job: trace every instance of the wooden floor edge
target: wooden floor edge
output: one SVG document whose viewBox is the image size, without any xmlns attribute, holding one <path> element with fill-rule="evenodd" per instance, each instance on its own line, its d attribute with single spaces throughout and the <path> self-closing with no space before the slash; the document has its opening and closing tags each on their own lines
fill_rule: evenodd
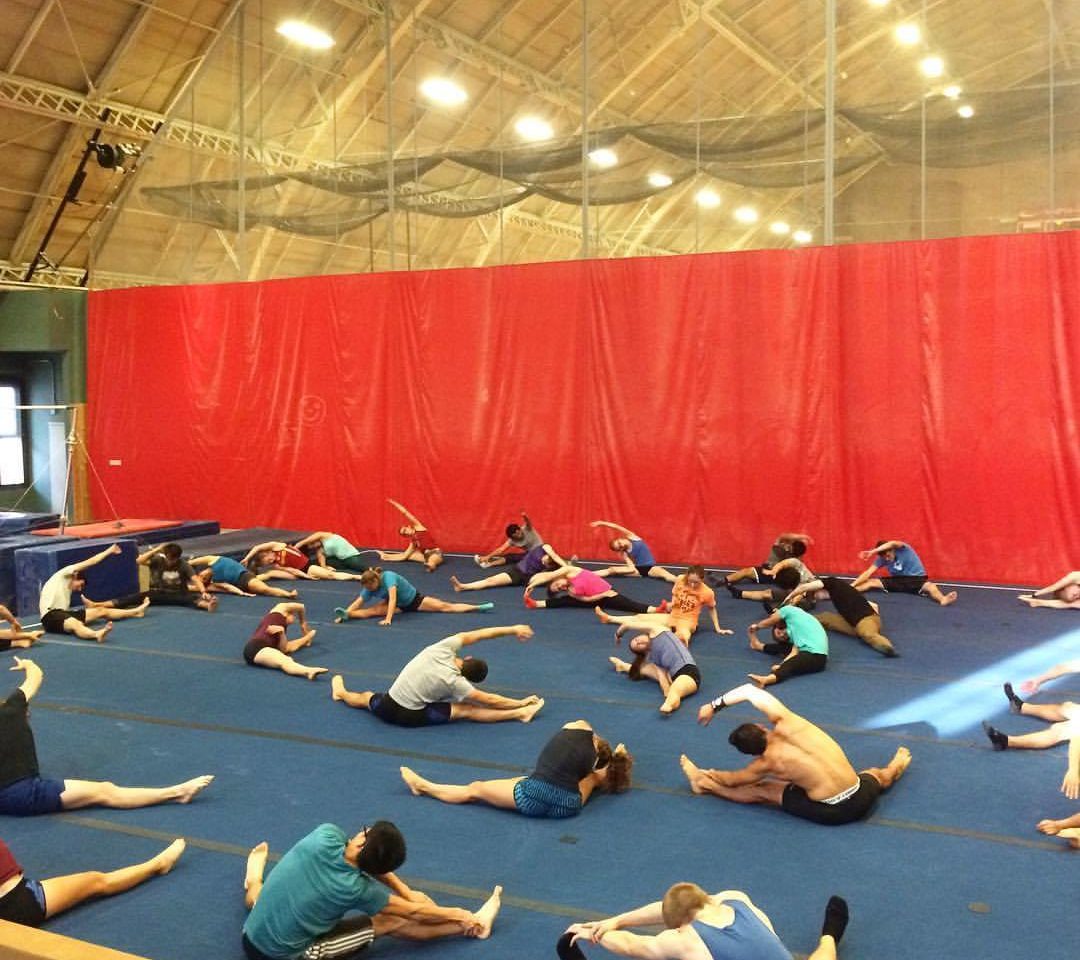
<svg viewBox="0 0 1080 960">
<path fill-rule="evenodd" d="M 145 958 L 35 928 L 0 920 L 0 956 L 5 960 L 148 960 Z"/>
</svg>

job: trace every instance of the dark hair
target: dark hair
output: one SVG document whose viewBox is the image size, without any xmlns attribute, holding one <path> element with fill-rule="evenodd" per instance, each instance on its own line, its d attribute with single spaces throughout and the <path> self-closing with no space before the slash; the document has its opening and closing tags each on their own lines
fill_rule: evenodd
<svg viewBox="0 0 1080 960">
<path fill-rule="evenodd" d="M 691 565 L 687 567 L 686 573 L 687 577 L 691 574 L 696 574 L 704 580 L 705 574 L 705 570 L 703 566 L 699 565 Z"/>
<path fill-rule="evenodd" d="M 511 523 L 505 528 L 506 537 L 511 540 L 521 536 L 523 531 L 520 525 L 515 523 Z"/>
<path fill-rule="evenodd" d="M 172 564 L 178 563 L 181 559 L 184 552 L 179 544 L 170 542 L 164 545 L 161 552 L 166 561 Z"/>
<path fill-rule="evenodd" d="M 794 557 L 802 557 L 806 552 L 807 546 L 804 540 L 796 540 L 790 543 L 790 555 Z"/>
<path fill-rule="evenodd" d="M 360 575 L 360 582 L 365 588 L 370 589 L 377 587 L 381 580 L 381 576 L 383 572 L 381 567 L 367 567 Z"/>
<path fill-rule="evenodd" d="M 631 785 L 631 776 L 634 758 L 625 748 L 613 750 L 609 742 L 601 738 L 597 748 L 597 758 L 594 770 L 607 769 L 606 777 L 599 783 L 599 788 L 608 793 L 617 794 L 627 791 Z"/>
<path fill-rule="evenodd" d="M 786 591 L 790 591 L 799 586 L 800 578 L 798 571 L 790 567 L 785 567 L 775 573 L 775 581 L 777 585 Z"/>
<path fill-rule="evenodd" d="M 883 546 L 885 544 L 889 542 L 888 540 L 880 540 L 876 542 L 875 548 L 879 548 Z"/>
<path fill-rule="evenodd" d="M 750 723 L 744 723 L 732 731 L 727 741 L 743 754 L 759 756 L 763 754 L 766 748 L 767 740 L 765 732 L 757 725 Z"/>
<path fill-rule="evenodd" d="M 634 652 L 635 659 L 630 666 L 628 673 L 629 680 L 638 681 L 642 680 L 641 671 L 650 650 L 646 649 L 645 652 L 640 653 Z M 644 636 L 648 639 L 648 634 L 639 634 L 630 640 L 629 645 L 632 651 L 633 641 L 640 636 Z"/>
<path fill-rule="evenodd" d="M 619 548 L 617 545 L 624 537 L 614 537 L 609 542 L 609 548 L 613 551 L 617 552 Z"/>
<path fill-rule="evenodd" d="M 480 683 L 484 681 L 488 674 L 488 666 L 485 660 L 478 658 L 468 658 L 463 660 L 461 671 L 462 676 L 471 683 Z"/>
<path fill-rule="evenodd" d="M 396 870 L 404 863 L 406 856 L 406 847 L 404 838 L 398 829 L 391 821 L 379 820 L 366 829 L 365 842 L 357 857 L 357 865 L 360 870 L 373 875 L 382 875 Z"/>
</svg>

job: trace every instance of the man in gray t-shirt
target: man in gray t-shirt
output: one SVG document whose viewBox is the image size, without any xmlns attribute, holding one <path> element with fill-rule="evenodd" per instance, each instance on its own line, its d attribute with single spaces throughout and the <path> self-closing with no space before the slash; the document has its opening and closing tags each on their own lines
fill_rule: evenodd
<svg viewBox="0 0 1080 960">
<path fill-rule="evenodd" d="M 474 561 L 480 566 L 486 568 L 516 563 L 531 550 L 543 543 L 542 537 L 535 529 L 526 513 L 521 511 L 522 523 L 511 523 L 505 528 L 506 540 L 488 554 L 474 556 Z"/>
<path fill-rule="evenodd" d="M 359 709 L 367 709 L 386 722 L 409 727 L 441 724 L 454 720 L 469 720 L 477 722 L 496 722 L 510 720 L 529 722 L 545 703 L 536 694 L 517 700 L 477 689 L 474 684 L 482 682 L 487 674 L 487 662 L 477 658 L 459 656 L 463 647 L 484 640 L 512 634 L 525 643 L 534 633 L 528 625 L 519 624 L 459 633 L 428 646 L 409 661 L 387 693 L 347 691 L 341 675 L 332 678 L 332 698 Z"/>
</svg>

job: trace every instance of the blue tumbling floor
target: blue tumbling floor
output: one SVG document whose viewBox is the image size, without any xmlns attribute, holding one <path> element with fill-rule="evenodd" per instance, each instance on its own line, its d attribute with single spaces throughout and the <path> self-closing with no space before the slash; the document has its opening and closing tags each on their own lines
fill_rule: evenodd
<svg viewBox="0 0 1080 960">
<path fill-rule="evenodd" d="M 351 583 L 302 582 L 299 587 L 319 635 L 297 659 L 344 674 L 349 689 L 385 689 L 406 660 L 428 643 L 462 629 L 528 621 L 537 633 L 527 645 L 505 637 L 472 649 L 491 664 L 487 688 L 514 696 L 535 691 L 548 701 L 534 723 L 468 724 L 421 730 L 396 729 L 330 700 L 328 677 L 313 682 L 243 665 L 239 652 L 270 600 L 223 596 L 217 614 L 153 608 L 145 619 L 118 623 L 106 644 L 50 639 L 32 652 L 47 676 L 32 711 L 43 775 L 157 786 L 212 772 L 217 780 L 193 803 L 124 811 L 94 809 L 37 819 L 0 818 L 0 833 L 32 877 L 110 868 L 145 859 L 178 835 L 190 845 L 174 872 L 125 895 L 84 906 L 50 923 L 52 930 L 162 960 L 240 959 L 244 860 L 250 847 L 265 838 L 275 858 L 320 822 L 334 822 L 351 832 L 379 817 L 397 821 L 410 845 L 403 877 L 442 902 L 476 908 L 496 882 L 505 886 L 504 906 L 491 939 L 416 945 L 387 939 L 372 947 L 372 956 L 546 959 L 566 923 L 623 910 L 659 897 L 671 881 L 691 879 L 711 890 L 742 888 L 765 910 L 792 951 L 807 953 L 816 942 L 823 905 L 832 892 L 846 896 L 853 914 L 841 955 L 886 960 L 926 957 L 1073 960 L 1080 938 L 1080 918 L 1065 906 L 1076 889 L 1080 855 L 1033 829 L 1039 818 L 1067 816 L 1079 808 L 1060 793 L 1067 750 L 992 752 L 978 725 L 985 718 L 1014 733 L 1042 729 L 1039 721 L 1009 715 L 1000 683 L 1029 677 L 1080 651 L 1080 620 L 1075 613 L 1026 609 L 1012 590 L 961 587 L 959 602 L 945 610 L 917 596 L 876 596 L 901 659 L 887 661 L 855 640 L 833 635 L 829 670 L 773 688 L 788 705 L 833 733 L 857 767 L 884 765 L 900 743 L 911 747 L 913 766 L 866 822 L 834 829 L 808 824 L 771 809 L 740 806 L 690 794 L 677 761 L 683 751 L 704 766 L 735 768 L 745 760 L 725 743 L 729 728 L 754 716 L 749 708 L 734 708 L 705 729 L 694 723 L 700 695 L 669 719 L 659 715 L 659 687 L 632 683 L 611 671 L 612 634 L 587 611 L 526 611 L 513 587 L 462 596 L 497 602 L 492 614 L 400 614 L 389 629 L 372 621 L 333 626 L 330 612 L 355 594 Z M 636 757 L 635 788 L 623 797 L 597 796 L 576 820 L 538 821 L 482 806 L 453 806 L 411 796 L 397 774 L 402 762 L 434 780 L 461 782 L 527 773 L 542 744 L 562 723 L 584 717 L 613 742 L 624 740 Z M 737 633 L 719 638 L 704 625 L 693 646 L 711 696 L 768 667 L 769 659 L 747 649 L 745 628 L 762 610 L 719 594 L 720 621 Z M 452 598 L 447 575 L 482 576 L 463 559 L 453 559 L 434 575 L 414 564 L 398 565 L 426 593 Z M 659 581 L 619 580 L 620 589 L 641 599 L 658 600 L 666 591 Z M 1048 684 L 1039 700 L 1080 699 L 1080 677 Z"/>
</svg>

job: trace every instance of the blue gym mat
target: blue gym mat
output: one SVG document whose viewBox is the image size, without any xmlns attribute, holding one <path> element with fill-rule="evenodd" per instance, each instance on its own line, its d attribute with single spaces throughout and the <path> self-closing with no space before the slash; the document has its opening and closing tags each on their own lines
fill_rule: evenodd
<svg viewBox="0 0 1080 960">
<path fill-rule="evenodd" d="M 402 665 L 426 644 L 460 630 L 527 621 L 537 633 L 527 644 L 503 637 L 470 648 L 491 665 L 485 688 L 510 695 L 538 692 L 548 703 L 533 723 L 469 724 L 406 731 L 331 701 L 328 677 L 312 682 L 244 665 L 240 649 L 273 598 L 222 597 L 217 614 L 152 608 L 145 619 L 118 623 L 105 644 L 50 638 L 31 654 L 47 674 L 32 713 L 43 774 L 157 786 L 212 772 L 218 779 L 195 803 L 125 811 L 92 809 L 37 819 L 0 818 L 0 833 L 32 877 L 111 868 L 147 858 L 177 835 L 189 838 L 189 849 L 172 874 L 119 897 L 86 905 L 48 924 L 59 932 L 162 960 L 240 959 L 243 863 L 250 847 L 265 838 L 276 858 L 321 821 L 352 830 L 381 817 L 397 821 L 410 846 L 402 876 L 441 902 L 476 908 L 496 882 L 505 885 L 504 906 L 490 941 L 444 941 L 421 947 L 389 939 L 376 943 L 373 955 L 531 960 L 552 957 L 554 941 L 568 922 L 624 910 L 658 898 L 677 879 L 747 891 L 768 914 L 789 947 L 802 955 L 815 946 L 824 905 L 832 892 L 848 897 L 853 917 L 840 955 L 888 960 L 922 957 L 1071 960 L 1080 941 L 1080 921 L 1067 907 L 1080 856 L 1033 829 L 1037 820 L 1077 812 L 1059 791 L 1067 750 L 993 752 L 978 726 L 986 718 L 1013 734 L 1043 728 L 1039 721 L 1010 715 L 1001 688 L 1080 652 L 1080 619 L 1072 612 L 1027 610 L 1010 590 L 960 588 L 959 603 L 945 610 L 919 597 L 874 595 L 901 658 L 887 661 L 854 639 L 832 634 L 829 669 L 773 688 L 781 700 L 834 735 L 857 767 L 884 765 L 901 743 L 913 750 L 913 765 L 866 822 L 838 828 L 819 827 L 771 810 L 691 795 L 677 763 L 682 751 L 704 766 L 737 768 L 746 760 L 725 742 L 731 727 L 758 717 L 749 707 L 732 708 L 704 729 L 695 723 L 700 694 L 669 719 L 659 715 L 659 687 L 630 681 L 611 670 L 612 632 L 585 610 L 525 611 L 518 588 L 460 594 L 459 599 L 496 601 L 493 613 L 398 615 L 390 629 L 372 621 L 332 625 L 332 610 L 356 595 L 351 582 L 297 582 L 319 634 L 296 659 L 344 674 L 349 689 L 386 689 Z M 431 779 L 457 783 L 527 773 L 544 742 L 562 723 L 584 717 L 613 742 L 624 740 L 636 757 L 635 788 L 623 797 L 596 796 L 575 820 L 537 821 L 478 805 L 453 806 L 411 796 L 398 776 L 403 762 Z M 719 617 L 736 635 L 717 637 L 704 623 L 693 644 L 709 697 L 767 669 L 770 659 L 747 648 L 746 626 L 764 611 L 720 592 Z M 433 575 L 416 564 L 396 564 L 424 593 L 453 599 L 447 575 L 483 576 L 471 563 L 454 558 Z M 666 594 L 663 582 L 617 579 L 616 586 L 631 596 L 654 602 Z M 1041 702 L 1080 698 L 1080 676 L 1045 686 Z M 245 546 L 273 536 L 244 532 Z"/>
</svg>

